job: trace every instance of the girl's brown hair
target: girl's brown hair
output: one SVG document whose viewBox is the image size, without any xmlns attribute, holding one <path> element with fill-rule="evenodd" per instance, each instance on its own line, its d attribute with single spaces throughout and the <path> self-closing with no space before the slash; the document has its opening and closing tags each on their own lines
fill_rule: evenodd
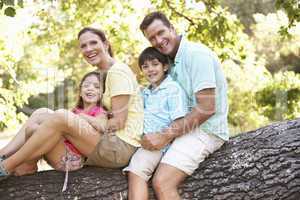
<svg viewBox="0 0 300 200">
<path fill-rule="evenodd" d="M 84 75 L 84 76 L 81 81 L 79 85 L 79 93 L 77 102 L 75 107 L 77 108 L 84 109 L 83 99 L 82 98 L 80 94 L 80 93 L 82 86 L 82 85 L 86 78 L 90 76 L 94 76 L 97 77 L 98 80 L 102 89 L 102 93 L 104 93 L 105 89 L 105 85 L 106 73 L 101 73 L 96 71 L 92 71 Z M 102 106 L 101 101 L 101 99 L 100 98 L 97 102 L 97 106 Z"/>
</svg>

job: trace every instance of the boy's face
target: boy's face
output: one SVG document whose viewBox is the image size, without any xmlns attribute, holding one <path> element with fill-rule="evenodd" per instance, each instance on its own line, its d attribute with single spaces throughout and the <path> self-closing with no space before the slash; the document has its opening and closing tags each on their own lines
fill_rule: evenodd
<svg viewBox="0 0 300 200">
<path fill-rule="evenodd" d="M 144 30 L 144 34 L 154 48 L 155 48 L 163 54 L 168 56 L 175 57 L 179 44 L 179 42 L 177 38 L 177 35 L 173 27 L 167 27 L 161 20 L 157 19 L 156 19 Z"/>
<path fill-rule="evenodd" d="M 164 80 L 166 71 L 168 70 L 168 65 L 163 65 L 158 59 L 155 59 L 151 60 L 146 60 L 141 67 L 142 71 L 144 74 L 146 78 L 154 88 L 158 86 Z"/>
</svg>

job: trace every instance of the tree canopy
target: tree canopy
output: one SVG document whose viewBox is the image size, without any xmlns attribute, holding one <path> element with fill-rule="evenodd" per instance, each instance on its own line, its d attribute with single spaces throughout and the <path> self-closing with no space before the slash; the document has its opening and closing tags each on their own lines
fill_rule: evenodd
<svg viewBox="0 0 300 200">
<path fill-rule="evenodd" d="M 82 27 L 89 26 L 103 29 L 108 36 L 116 57 L 131 66 L 141 84 L 146 84 L 137 66 L 137 58 L 142 49 L 149 45 L 139 30 L 139 24 L 147 13 L 154 10 L 161 10 L 169 17 L 178 32 L 186 35 L 190 40 L 204 43 L 215 51 L 219 55 L 229 86 L 230 113 L 229 118 L 232 132 L 238 132 L 256 128 L 272 121 L 295 118 L 300 116 L 300 78 L 297 69 L 300 58 L 299 51 L 300 32 L 299 17 L 294 0 L 284 1 L 277 0 L 277 8 L 283 8 L 285 12 L 280 12 L 255 14 L 255 8 L 252 14 L 253 20 L 246 28 L 251 30 L 251 34 L 245 31 L 245 25 L 240 17 L 229 7 L 216 0 L 205 0 L 201 1 L 187 0 L 172 1 L 166 0 L 134 0 L 118 1 L 93 0 L 85 1 L 78 0 L 62 1 L 10 1 L 0 0 L 0 27 L 1 31 L 0 36 L 0 129 L 12 127 L 26 118 L 24 111 L 27 115 L 32 109 L 43 106 L 54 109 L 63 107 L 68 108 L 72 107 L 76 97 L 76 87 L 83 73 L 93 70 L 91 66 L 84 62 L 78 50 L 77 34 Z M 286 27 L 290 37 L 283 41 L 278 32 L 283 33 L 281 27 Z M 8 8 L 13 9 L 15 14 L 7 13 Z"/>
</svg>

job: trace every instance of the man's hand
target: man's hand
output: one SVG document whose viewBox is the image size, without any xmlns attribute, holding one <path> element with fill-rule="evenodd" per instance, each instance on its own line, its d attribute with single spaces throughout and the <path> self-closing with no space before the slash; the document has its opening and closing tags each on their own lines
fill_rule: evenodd
<svg viewBox="0 0 300 200">
<path fill-rule="evenodd" d="M 169 138 L 168 135 L 161 133 L 152 133 L 144 135 L 141 141 L 141 144 L 143 148 L 151 151 L 155 150 L 159 150 L 163 148 L 167 145 L 172 141 L 172 138 Z"/>
</svg>

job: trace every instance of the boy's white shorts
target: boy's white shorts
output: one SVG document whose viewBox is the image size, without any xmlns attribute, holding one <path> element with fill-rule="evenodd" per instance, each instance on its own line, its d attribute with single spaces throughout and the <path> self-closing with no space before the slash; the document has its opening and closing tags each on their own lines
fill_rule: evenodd
<svg viewBox="0 0 300 200">
<path fill-rule="evenodd" d="M 136 152 L 131 159 L 130 164 L 122 171 L 130 171 L 135 174 L 147 181 L 150 179 L 154 171 L 160 162 L 173 166 L 182 171 L 188 175 L 191 175 L 198 167 L 200 162 L 204 161 L 207 156 L 212 153 L 218 149 L 224 144 L 224 140 L 218 137 L 213 134 L 206 133 L 199 128 L 191 132 L 180 137 L 176 138 L 167 151 L 164 155 L 161 151 L 150 151 L 140 148 Z"/>
</svg>

